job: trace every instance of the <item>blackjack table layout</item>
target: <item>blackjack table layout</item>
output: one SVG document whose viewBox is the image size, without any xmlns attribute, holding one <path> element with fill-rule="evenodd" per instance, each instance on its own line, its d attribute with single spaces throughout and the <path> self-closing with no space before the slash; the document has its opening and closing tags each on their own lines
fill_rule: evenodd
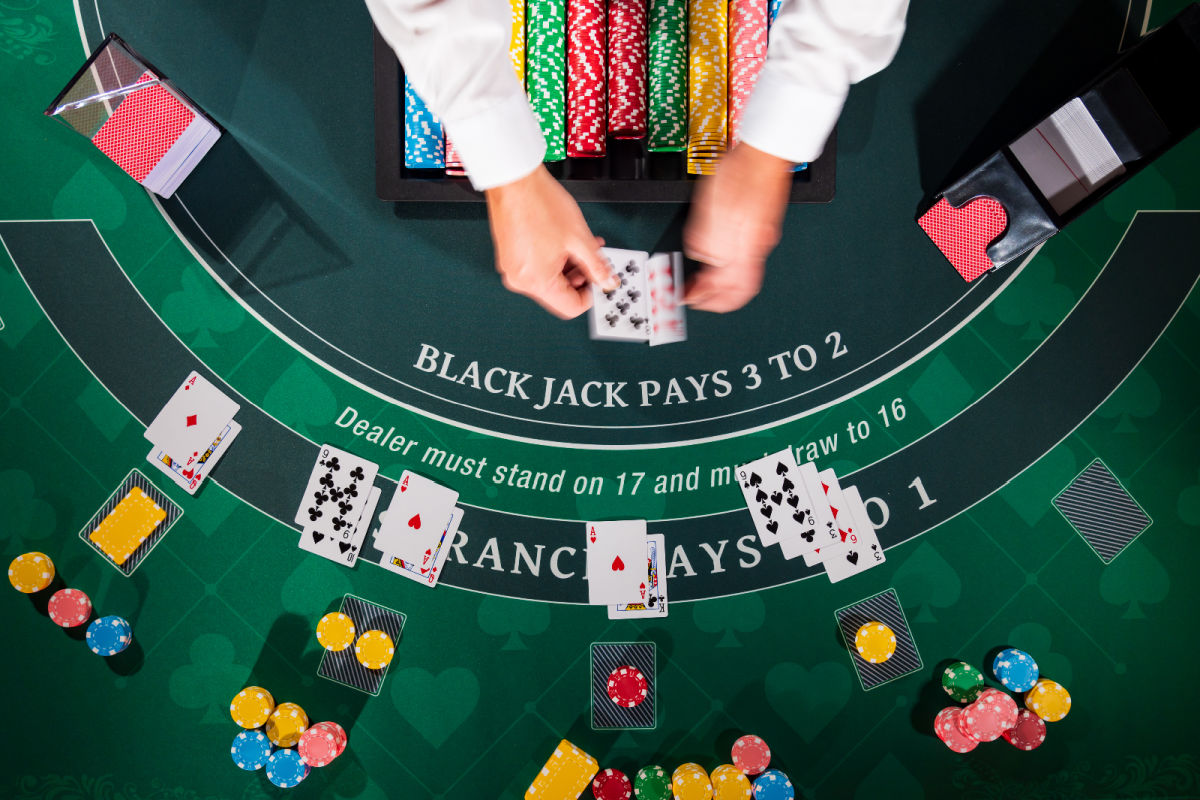
<svg viewBox="0 0 1200 800">
<path fill-rule="evenodd" d="M 586 317 L 563 322 L 500 286 L 482 203 L 386 203 L 375 196 L 372 23 L 363 3 L 0 0 L 0 483 L 0 535 L 6 561 L 36 550 L 55 562 L 54 584 L 87 593 L 94 612 L 128 620 L 133 644 L 113 657 L 93 655 L 80 632 L 49 620 L 47 591 L 3 595 L 5 723 L 0 798 L 328 798 L 522 798 L 563 738 L 606 769 L 725 765 L 738 736 L 760 735 L 799 798 L 1200 798 L 1195 665 L 1200 654 L 1200 267 L 1200 133 L 1186 137 L 1031 252 L 967 284 L 914 222 L 930 198 L 1043 117 L 1186 4 L 1159 0 L 929 0 L 911 5 L 901 49 L 889 68 L 854 87 L 838 124 L 834 200 L 790 207 L 760 295 L 735 314 L 687 313 L 687 341 L 662 346 L 591 340 Z M 116 31 L 222 127 L 221 139 L 170 200 L 150 195 L 89 142 L 41 113 L 108 33 Z M 463 517 L 434 588 L 384 570 L 369 536 L 353 569 L 300 550 L 296 508 L 324 443 L 377 463 L 382 512 L 406 469 L 458 491 Z M 858 488 L 886 561 L 841 581 L 760 541 L 736 478 L 737 466 L 784 449 Z M 1073 701 L 1029 752 L 998 738 L 960 755 L 935 736 L 934 716 L 955 702 L 941 686 L 945 667 L 965 660 L 997 688 L 992 658 L 1005 647 L 1026 650 Z M 232 762 L 231 698 L 251 685 L 347 731 L 346 751 L 288 791 Z M 241 432 L 194 497 L 147 462 L 146 428 L 192 369 L 237 401 Z M 587 600 L 585 521 L 639 519 L 662 538 L 667 614 L 618 620 Z M 686 203 L 583 203 L 586 220 L 611 246 L 650 251 L 680 250 Z M 392 663 L 362 684 L 315 639 L 317 620 L 340 609 L 368 617 L 395 639 Z M 123 569 L 100 553 L 85 533 L 132 486 L 163 508 L 159 531 Z M 652 706 L 606 707 L 592 675 L 625 658 L 650 675 Z M 867 665 L 850 646 L 859 621 L 884 617 L 899 639 L 891 661 Z"/>
</svg>

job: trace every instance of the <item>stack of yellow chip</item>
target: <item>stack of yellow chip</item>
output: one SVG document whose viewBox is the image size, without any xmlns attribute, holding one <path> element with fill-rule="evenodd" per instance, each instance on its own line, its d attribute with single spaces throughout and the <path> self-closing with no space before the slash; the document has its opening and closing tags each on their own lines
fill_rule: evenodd
<svg viewBox="0 0 1200 800">
<path fill-rule="evenodd" d="M 356 629 L 350 617 L 340 612 L 332 612 L 322 617 L 316 629 L 316 637 L 318 641 L 326 650 L 335 652 L 344 650 L 355 642 Z"/>
<path fill-rule="evenodd" d="M 266 726 L 266 733 L 271 742 L 280 747 L 292 747 L 298 743 L 301 735 L 308 727 L 308 717 L 301 707 L 294 703 L 286 702 L 278 705 L 268 720 Z"/>
<path fill-rule="evenodd" d="M 525 800 L 556 800 L 560 798 L 578 798 L 591 783 L 599 768 L 598 762 L 588 754 L 575 746 L 567 740 L 563 738 L 524 794 Z"/>
<path fill-rule="evenodd" d="M 355 646 L 355 653 L 359 662 L 369 669 L 382 669 L 390 663 L 394 654 L 394 646 L 390 637 L 386 632 L 378 630 L 367 630 L 358 640 Z"/>
<path fill-rule="evenodd" d="M 694 763 L 686 763 L 679 766 L 672 774 L 672 787 L 676 800 L 713 800 L 713 785 L 707 773 L 701 765 Z"/>
<path fill-rule="evenodd" d="M 142 543 L 166 517 L 166 511 L 161 508 L 138 487 L 134 487 L 89 535 L 89 539 L 118 565 L 123 565 Z"/>
<path fill-rule="evenodd" d="M 509 52 L 512 65 L 518 79 L 523 83 L 525 78 L 525 45 L 526 5 L 525 0 L 510 0 L 510 4 L 512 19 Z"/>
<path fill-rule="evenodd" d="M 713 789 L 713 800 L 742 800 L 752 797 L 753 788 L 748 776 L 735 766 L 727 764 L 716 767 L 711 774 L 711 781 Z"/>
<path fill-rule="evenodd" d="M 8 575 L 11 585 L 20 592 L 30 594 L 43 590 L 51 584 L 55 575 L 55 568 L 50 558 L 43 553 L 34 551 L 17 556 L 10 564 Z"/>
<path fill-rule="evenodd" d="M 727 0 L 691 0 L 688 5 L 688 97 L 687 170 L 689 174 L 712 175 L 717 163 L 725 149 L 728 135 L 727 93 L 728 75 L 728 13 Z"/>
<path fill-rule="evenodd" d="M 861 626 L 858 630 L 855 637 L 855 646 L 858 653 L 863 659 L 870 663 L 881 663 L 888 660 L 894 654 L 896 647 L 895 633 L 888 626 L 876 621 L 871 621 Z"/>
<path fill-rule="evenodd" d="M 275 709 L 275 702 L 270 692 L 261 687 L 249 686 L 238 693 L 230 703 L 230 715 L 238 725 L 246 729 L 257 729 L 266 723 Z"/>
<path fill-rule="evenodd" d="M 1052 680 L 1041 678 L 1025 696 L 1025 707 L 1047 722 L 1061 721 L 1069 713 L 1071 706 L 1071 696 L 1065 687 Z"/>
</svg>

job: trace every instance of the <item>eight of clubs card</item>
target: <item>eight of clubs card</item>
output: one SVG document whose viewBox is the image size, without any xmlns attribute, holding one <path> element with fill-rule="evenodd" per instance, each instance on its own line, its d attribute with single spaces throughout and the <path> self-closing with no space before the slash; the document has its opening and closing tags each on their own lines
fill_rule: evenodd
<svg viewBox="0 0 1200 800">
<path fill-rule="evenodd" d="M 646 562 L 646 524 L 644 520 L 589 522 L 585 524 L 587 559 L 587 575 L 590 604 L 613 605 L 620 603 L 644 602 L 648 594 Z"/>
<path fill-rule="evenodd" d="M 192 371 L 152 422 L 144 434 L 147 439 L 163 450 L 176 461 L 187 462 L 189 458 L 196 458 L 205 452 L 241 407 L 197 372 Z"/>
<path fill-rule="evenodd" d="M 458 492 L 413 472 L 406 470 L 401 477 L 384 521 L 375 537 L 377 548 L 423 570 L 433 567 L 434 555 L 458 499 Z"/>
<path fill-rule="evenodd" d="M 295 518 L 299 525 L 333 536 L 354 530 L 362 516 L 363 506 L 373 486 L 378 469 L 378 465 L 325 443 L 321 447 Z"/>
<path fill-rule="evenodd" d="M 610 619 L 637 618 L 652 618 L 665 617 L 667 613 L 667 589 L 665 551 L 665 537 L 661 534 L 651 534 L 646 537 L 647 569 L 647 587 L 646 598 L 627 603 L 619 603 L 609 608 L 608 615 Z"/>
</svg>

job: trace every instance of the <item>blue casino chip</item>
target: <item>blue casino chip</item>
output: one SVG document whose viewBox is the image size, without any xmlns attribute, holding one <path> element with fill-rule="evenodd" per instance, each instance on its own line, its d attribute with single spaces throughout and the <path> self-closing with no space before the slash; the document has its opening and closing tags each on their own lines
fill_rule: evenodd
<svg viewBox="0 0 1200 800">
<path fill-rule="evenodd" d="M 304 763 L 296 750 L 288 749 L 281 749 L 273 753 L 269 758 L 266 764 L 266 774 L 271 783 L 280 788 L 290 788 L 296 786 L 308 776 L 310 769 L 308 765 Z"/>
<path fill-rule="evenodd" d="M 432 169 L 445 167 L 444 151 L 445 142 L 442 124 L 412 87 L 406 75 L 404 89 L 404 159 L 406 168 Z"/>
<path fill-rule="evenodd" d="M 770 769 L 763 772 L 753 783 L 754 800 L 794 800 L 795 796 L 793 785 L 784 773 L 775 769 Z"/>
<path fill-rule="evenodd" d="M 1014 648 L 1008 648 L 998 653 L 993 662 L 992 670 L 997 680 L 1009 690 L 1015 692 L 1026 692 L 1033 688 L 1039 678 L 1039 669 L 1037 663 L 1027 652 Z"/>
<path fill-rule="evenodd" d="M 94 620 L 87 629 L 86 638 L 87 644 L 93 653 L 106 657 L 115 655 L 125 650 L 132 641 L 132 627 L 128 621 L 118 616 L 110 615 Z"/>
<path fill-rule="evenodd" d="M 273 752 L 273 747 L 267 736 L 260 730 L 240 731 L 235 737 L 231 749 L 231 755 L 234 762 L 242 769 L 250 771 L 258 770 L 267 764 Z"/>
</svg>

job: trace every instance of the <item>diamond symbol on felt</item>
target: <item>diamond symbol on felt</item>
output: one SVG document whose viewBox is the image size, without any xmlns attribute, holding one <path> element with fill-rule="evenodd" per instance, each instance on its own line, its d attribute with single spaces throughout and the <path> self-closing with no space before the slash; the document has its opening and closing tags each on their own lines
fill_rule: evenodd
<svg viewBox="0 0 1200 800">
<path fill-rule="evenodd" d="M 197 415 L 188 415 L 186 419 L 186 423 L 187 427 L 194 427 L 197 423 Z"/>
</svg>

